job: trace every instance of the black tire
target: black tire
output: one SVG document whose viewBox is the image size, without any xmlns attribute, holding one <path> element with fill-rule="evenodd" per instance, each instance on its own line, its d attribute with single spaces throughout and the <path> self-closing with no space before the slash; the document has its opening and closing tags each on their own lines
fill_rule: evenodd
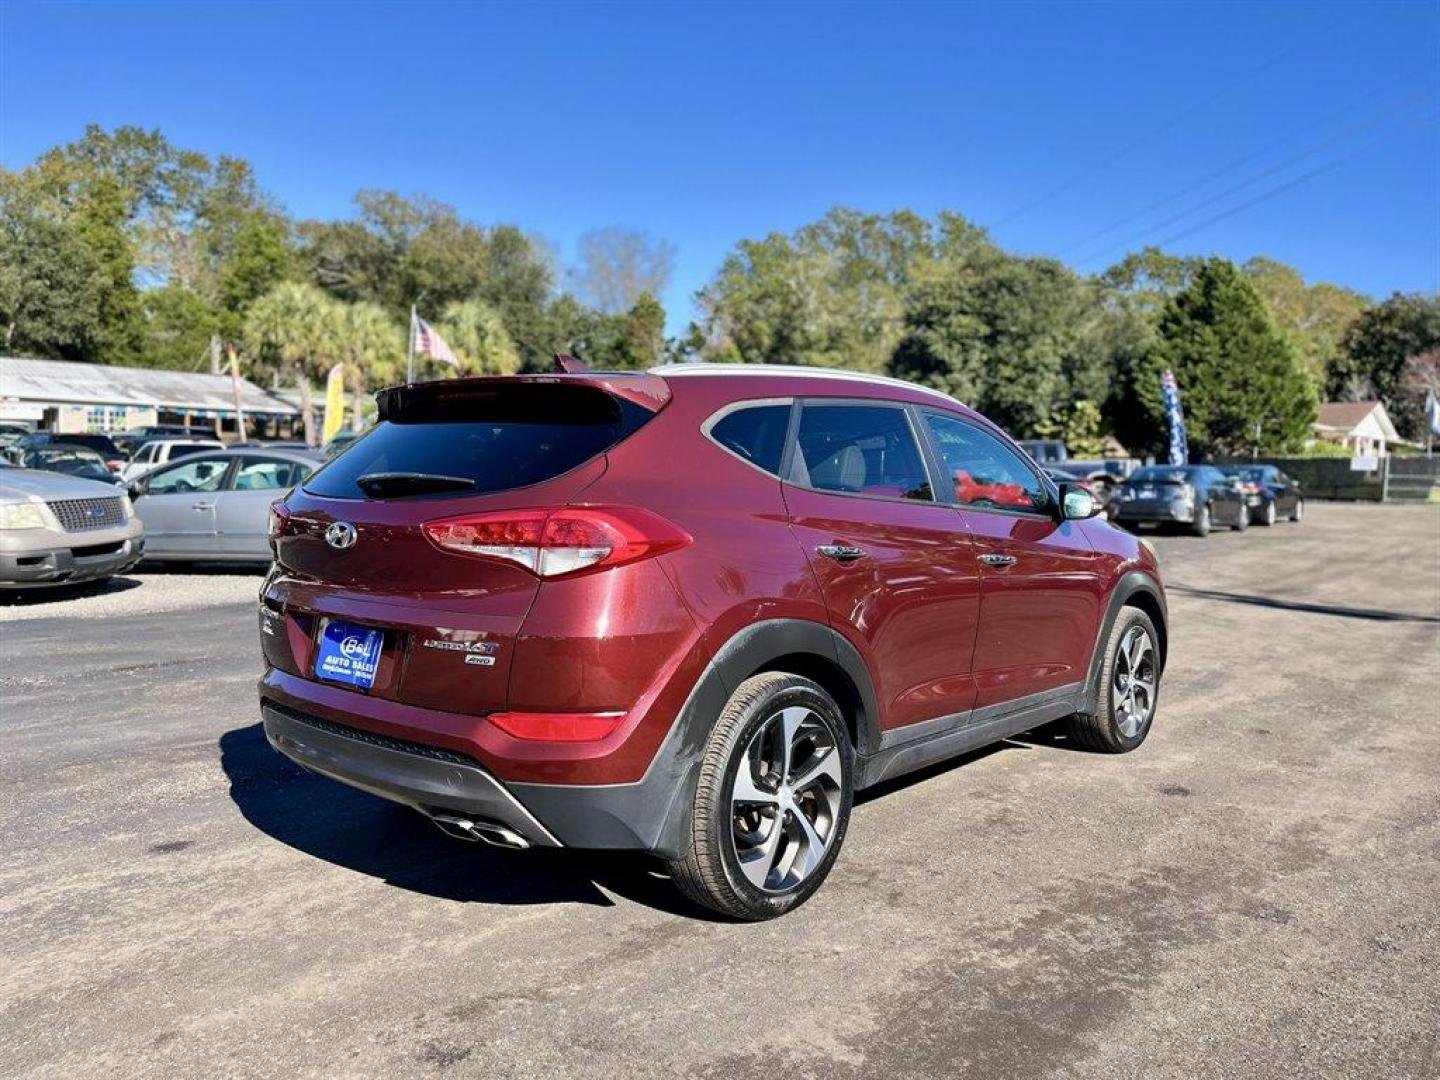
<svg viewBox="0 0 1440 1080">
<path fill-rule="evenodd" d="M 1158 705 L 1158 696 L 1163 669 L 1159 657 L 1159 637 L 1150 616 L 1138 608 L 1127 606 L 1121 609 L 1105 645 L 1106 650 L 1094 691 L 1095 713 L 1076 713 L 1066 721 L 1066 732 L 1074 743 L 1089 750 L 1108 753 L 1124 753 L 1134 750 L 1143 743 L 1153 725 Z M 1121 644 L 1136 626 L 1142 628 L 1147 635 L 1153 651 L 1152 672 L 1154 690 L 1144 722 L 1133 734 L 1126 734 L 1117 715 L 1116 674 Z"/>
<path fill-rule="evenodd" d="M 1204 538 L 1210 534 L 1212 522 L 1212 512 L 1209 503 L 1197 507 L 1191 529 L 1193 535 Z"/>
<path fill-rule="evenodd" d="M 1249 510 L 1247 506 L 1242 505 L 1238 512 L 1236 520 L 1232 527 L 1233 531 L 1242 532 L 1248 528 L 1249 522 Z"/>
<path fill-rule="evenodd" d="M 1275 500 L 1271 499 L 1264 502 L 1258 522 L 1261 526 L 1268 527 L 1275 525 L 1277 517 L 1277 509 Z"/>
<path fill-rule="evenodd" d="M 837 858 L 844 839 L 853 800 L 853 750 L 840 708 L 826 691 L 813 681 L 786 672 L 769 672 L 752 677 L 739 686 L 720 715 L 704 751 L 695 795 L 687 849 L 681 858 L 666 861 L 666 868 L 680 891 L 695 903 L 738 920 L 757 921 L 778 917 L 803 903 L 821 886 Z M 753 738 L 784 709 L 794 705 L 803 705 L 828 732 L 841 763 L 837 810 L 831 815 L 825 850 L 818 865 L 796 884 L 784 891 L 764 891 L 751 882 L 741 870 L 735 834 L 737 819 L 730 804 L 741 762 L 749 768 L 747 753 Z M 779 828 L 778 809 L 770 828 Z"/>
<path fill-rule="evenodd" d="M 1298 523 L 1302 522 L 1304 511 L 1304 499 L 1297 499 L 1289 519 L 1291 522 Z"/>
</svg>

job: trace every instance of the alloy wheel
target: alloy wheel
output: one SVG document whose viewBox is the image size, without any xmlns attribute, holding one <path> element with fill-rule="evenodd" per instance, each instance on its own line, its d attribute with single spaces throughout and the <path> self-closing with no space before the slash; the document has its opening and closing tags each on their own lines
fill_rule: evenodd
<svg viewBox="0 0 1440 1080">
<path fill-rule="evenodd" d="M 1113 703 L 1116 725 L 1122 735 L 1129 740 L 1144 730 L 1154 710 L 1156 686 L 1156 655 L 1154 645 L 1149 634 L 1143 626 L 1134 625 L 1120 641 L 1114 666 L 1113 689 Z"/>
<path fill-rule="evenodd" d="M 731 796 L 732 840 L 740 870 L 754 887 L 768 893 L 788 893 L 807 879 L 821 864 L 835 834 L 841 804 L 842 758 L 830 728 L 815 712 L 804 706 L 789 706 L 777 712 L 760 725 L 739 761 Z"/>
</svg>

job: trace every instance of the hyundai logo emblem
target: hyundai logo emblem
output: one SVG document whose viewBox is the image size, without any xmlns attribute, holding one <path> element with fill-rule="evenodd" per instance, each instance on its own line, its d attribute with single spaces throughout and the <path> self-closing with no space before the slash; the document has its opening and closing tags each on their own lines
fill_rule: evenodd
<svg viewBox="0 0 1440 1080">
<path fill-rule="evenodd" d="M 327 544 L 336 550 L 344 550 L 354 546 L 358 538 L 357 530 L 349 522 L 336 522 L 329 525 L 324 534 L 324 538 Z"/>
</svg>

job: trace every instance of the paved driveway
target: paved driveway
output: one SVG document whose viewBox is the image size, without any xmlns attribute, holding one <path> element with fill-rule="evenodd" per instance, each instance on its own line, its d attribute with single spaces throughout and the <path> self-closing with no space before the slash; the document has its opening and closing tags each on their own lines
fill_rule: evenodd
<svg viewBox="0 0 1440 1080">
<path fill-rule="evenodd" d="M 634 858 L 482 850 L 448 840 L 411 813 L 303 773 L 268 750 L 257 724 L 253 578 L 140 575 L 141 586 L 0 610 L 0 1075 L 64 1077 L 245 1076 L 706 1077 L 1425 1077 L 1440 1069 L 1440 508 L 1314 506 L 1304 525 L 1157 540 L 1171 589 L 1173 648 L 1156 731 L 1141 752 L 1121 759 L 1085 754 L 1044 738 L 1015 742 L 888 787 L 858 805 L 840 864 L 818 897 L 791 917 L 758 926 L 716 923 L 685 907 Z"/>
</svg>

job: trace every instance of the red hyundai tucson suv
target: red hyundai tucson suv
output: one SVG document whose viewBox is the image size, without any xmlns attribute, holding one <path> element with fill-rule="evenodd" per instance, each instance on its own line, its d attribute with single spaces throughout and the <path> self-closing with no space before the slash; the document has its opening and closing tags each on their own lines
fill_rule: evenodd
<svg viewBox="0 0 1440 1080">
<path fill-rule="evenodd" d="M 822 369 L 694 364 L 630 373 L 584 373 L 456 379 L 380 391 L 378 425 L 274 506 L 270 529 L 277 561 L 262 587 L 259 622 L 267 668 L 259 687 L 265 732 L 275 748 L 308 769 L 419 810 L 451 835 L 504 846 L 642 850 L 659 856 L 684 894 L 731 917 L 762 920 L 796 907 L 819 887 L 840 853 L 855 791 L 1059 719 L 1073 741 L 1093 750 L 1124 753 L 1143 742 L 1153 721 L 1167 641 L 1165 594 L 1151 548 L 1104 522 L 1087 490 L 1053 483 L 997 426 L 942 393 L 889 379 Z"/>
</svg>

